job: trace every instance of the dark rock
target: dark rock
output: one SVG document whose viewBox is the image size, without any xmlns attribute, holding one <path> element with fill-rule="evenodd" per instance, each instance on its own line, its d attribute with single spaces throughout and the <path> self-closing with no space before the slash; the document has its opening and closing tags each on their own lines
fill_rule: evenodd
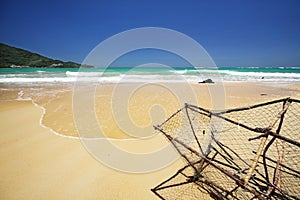
<svg viewBox="0 0 300 200">
<path fill-rule="evenodd" d="M 206 79 L 207 80 L 205 80 L 197 83 L 215 83 L 210 79 Z"/>
</svg>

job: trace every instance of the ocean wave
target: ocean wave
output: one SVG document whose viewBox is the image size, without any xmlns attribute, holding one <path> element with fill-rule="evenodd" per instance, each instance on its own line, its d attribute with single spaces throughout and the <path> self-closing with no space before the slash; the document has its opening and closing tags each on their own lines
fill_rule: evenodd
<svg viewBox="0 0 300 200">
<path fill-rule="evenodd" d="M 298 73 L 290 73 L 272 72 L 241 72 L 235 71 L 223 70 L 218 72 L 223 73 L 235 76 L 246 76 L 263 77 L 287 77 L 300 78 L 300 74 Z"/>
<path fill-rule="evenodd" d="M 83 77 L 98 77 L 103 75 L 103 72 L 78 72 L 66 71 L 66 75 L 69 76 L 73 77 L 71 76 L 80 77 L 78 76 Z"/>
<path fill-rule="evenodd" d="M 290 66 L 285 66 L 273 67 L 275 66 L 263 67 L 253 66 L 251 67 L 220 67 L 220 69 L 224 68 L 227 69 L 225 68 L 236 69 L 300 69 L 300 66 L 297 67 L 293 66 L 294 67 Z"/>
<path fill-rule="evenodd" d="M 291 82 L 293 81 L 300 82 L 300 76 L 290 76 L 286 77 L 277 75 L 269 76 L 265 73 L 261 74 L 256 74 L 251 76 L 226 74 L 222 76 L 216 74 L 204 75 L 141 75 L 124 75 L 108 77 L 65 77 L 31 78 L 0 78 L 0 83 L 22 83 L 26 84 L 39 83 L 72 83 L 79 82 L 102 83 L 144 83 L 167 82 L 174 83 L 187 82 L 196 83 L 205 79 L 209 78 L 216 82 L 229 81 L 253 81 L 274 82 L 278 81 L 279 82 Z M 261 78 L 264 77 L 264 79 Z"/>
<path fill-rule="evenodd" d="M 171 70 L 169 71 L 175 74 L 186 74 L 188 71 L 188 69 L 183 69 L 185 70 Z"/>
<path fill-rule="evenodd" d="M 29 83 L 46 82 L 72 82 L 76 81 L 76 78 L 57 77 L 39 78 L 28 78 L 22 77 L 24 78 L 17 77 L 13 77 L 15 78 L 2 78 L 0 79 L 0 83 Z"/>
<path fill-rule="evenodd" d="M 46 71 L 47 73 L 35 73 L 23 71 L 18 71 L 18 73 L 8 73 L 0 74 L 0 83 L 23 83 L 27 84 L 34 83 L 73 83 L 77 82 L 116 83 L 121 83 L 154 82 L 198 82 L 209 78 L 216 82 L 227 81 L 260 81 L 265 82 L 270 81 L 277 81 L 288 82 L 295 81 L 300 82 L 300 73 L 297 73 L 298 69 L 290 72 L 267 71 L 258 71 L 254 70 L 240 71 L 237 69 L 217 69 L 213 68 L 209 69 L 184 69 L 179 69 L 162 70 L 150 71 L 144 71 L 140 70 L 136 71 L 124 71 L 123 69 L 104 72 L 95 70 L 93 71 L 80 71 L 80 72 L 68 70 L 69 71 Z"/>
</svg>

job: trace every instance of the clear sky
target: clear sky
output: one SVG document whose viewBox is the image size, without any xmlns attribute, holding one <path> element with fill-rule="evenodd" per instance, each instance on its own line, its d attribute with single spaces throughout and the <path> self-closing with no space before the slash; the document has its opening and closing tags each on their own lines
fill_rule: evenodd
<svg viewBox="0 0 300 200">
<path fill-rule="evenodd" d="M 161 27 L 173 29 L 188 35 L 197 41 L 207 50 L 218 66 L 300 66 L 300 0 L 213 0 L 202 1 L 150 0 L 146 1 L 140 0 L 126 0 L 122 1 L 108 0 L 88 0 L 84 1 L 66 0 L 0 0 L 0 42 L 33 51 L 52 58 L 81 63 L 91 50 L 102 41 L 115 34 L 129 29 L 141 27 Z"/>
</svg>

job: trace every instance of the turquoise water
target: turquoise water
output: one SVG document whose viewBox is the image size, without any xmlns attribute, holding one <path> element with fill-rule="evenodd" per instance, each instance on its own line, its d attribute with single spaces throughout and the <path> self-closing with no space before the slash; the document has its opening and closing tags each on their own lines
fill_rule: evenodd
<svg viewBox="0 0 300 200">
<path fill-rule="evenodd" d="M 300 67 L 221 67 L 219 68 L 197 68 L 197 70 L 215 70 L 224 71 L 226 70 L 240 72 L 266 72 L 273 73 L 277 72 L 284 73 L 300 73 Z M 185 67 L 177 68 L 142 68 L 126 68 L 128 67 L 121 68 L 117 68 L 113 67 L 115 68 L 109 68 L 105 69 L 101 68 L 80 68 L 80 72 L 81 71 L 91 72 L 98 71 L 117 72 L 124 73 L 129 71 L 146 72 L 164 72 L 172 70 L 187 70 L 191 72 L 196 70 L 194 69 L 196 68 L 183 68 Z M 23 73 L 40 72 L 44 71 L 45 72 L 64 72 L 68 71 L 77 72 L 79 69 L 77 68 L 0 68 L 0 74 L 11 73 Z"/>
<path fill-rule="evenodd" d="M 121 81 L 126 82 L 179 82 L 183 81 L 192 82 L 197 82 L 209 78 L 218 81 L 242 81 L 285 82 L 300 82 L 300 67 L 222 67 L 217 69 L 215 68 L 201 68 L 197 69 L 193 68 L 166 68 L 149 67 L 145 68 L 110 68 L 106 69 L 100 68 L 79 68 L 81 69 L 73 68 L 0 68 L 0 83 L 20 83 L 43 82 L 74 82 L 78 80 L 78 77 L 85 77 L 80 79 L 85 81 L 112 82 L 117 82 Z"/>
</svg>

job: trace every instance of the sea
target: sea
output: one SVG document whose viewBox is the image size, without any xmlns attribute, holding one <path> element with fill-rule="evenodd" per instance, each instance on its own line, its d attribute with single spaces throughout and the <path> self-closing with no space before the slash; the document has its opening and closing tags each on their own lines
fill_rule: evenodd
<svg viewBox="0 0 300 200">
<path fill-rule="evenodd" d="M 230 67 L 208 68 L 170 68 L 157 68 L 159 67 L 135 68 L 115 67 L 106 69 L 100 68 L 0 68 L 0 83 L 21 84 L 37 84 L 41 83 L 45 84 L 60 83 L 74 83 L 77 81 L 91 82 L 108 83 L 152 82 L 182 82 L 197 83 L 209 79 L 215 82 L 277 82 L 275 83 L 284 82 L 300 82 L 300 67 Z"/>
</svg>

